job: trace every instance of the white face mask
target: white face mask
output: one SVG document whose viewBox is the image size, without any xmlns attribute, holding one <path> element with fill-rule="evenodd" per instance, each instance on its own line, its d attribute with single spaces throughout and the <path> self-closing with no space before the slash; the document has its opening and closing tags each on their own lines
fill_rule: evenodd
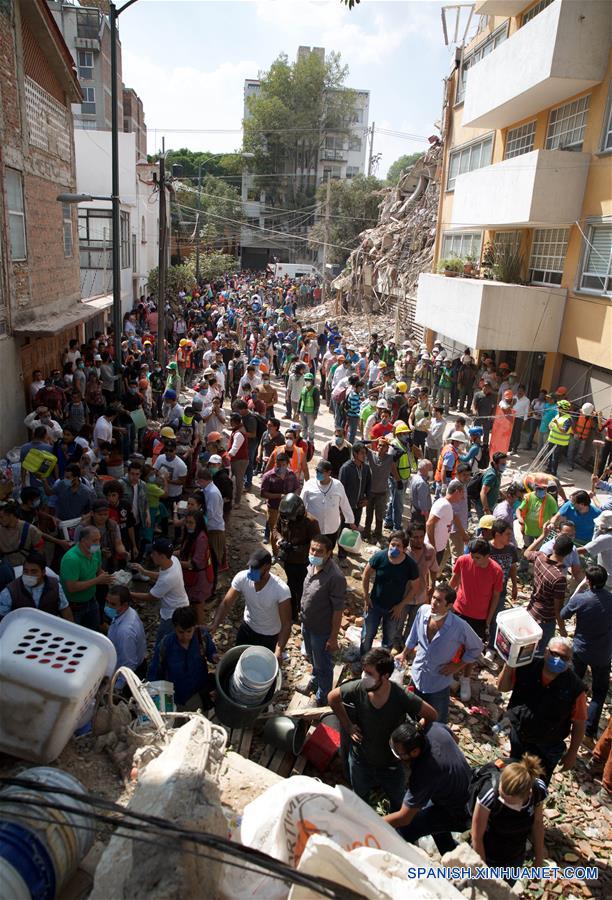
<svg viewBox="0 0 612 900">
<path fill-rule="evenodd" d="M 524 807 L 525 804 L 521 802 L 515 803 L 510 802 L 503 797 L 499 792 L 498 796 L 501 803 L 508 808 L 515 811 L 521 811 Z"/>
<path fill-rule="evenodd" d="M 24 586 L 28 588 L 32 588 L 37 585 L 38 581 L 37 576 L 31 575 L 26 575 L 22 575 L 22 579 Z"/>
<path fill-rule="evenodd" d="M 361 681 L 363 685 L 366 690 L 370 690 L 376 686 L 377 682 L 375 677 L 365 672 L 363 672 L 361 676 Z"/>
<path fill-rule="evenodd" d="M 438 614 L 430 613 L 430 620 L 435 621 L 435 622 L 440 621 L 446 617 L 447 613 Z"/>
</svg>

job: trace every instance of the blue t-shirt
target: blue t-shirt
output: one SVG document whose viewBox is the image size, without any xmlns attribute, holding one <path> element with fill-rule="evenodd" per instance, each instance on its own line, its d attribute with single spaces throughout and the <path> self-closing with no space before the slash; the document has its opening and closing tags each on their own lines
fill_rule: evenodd
<svg viewBox="0 0 612 900">
<path fill-rule="evenodd" d="M 559 509 L 559 514 L 575 524 L 576 532 L 576 542 L 581 545 L 591 540 L 594 532 L 594 520 L 600 515 L 601 511 L 598 507 L 591 503 L 588 511 L 583 514 L 578 513 L 571 501 L 567 500 Z"/>
<path fill-rule="evenodd" d="M 605 589 L 592 590 L 588 589 L 578 594 L 574 594 L 561 610 L 560 615 L 563 620 L 576 615 L 576 626 L 573 644 L 574 652 L 582 661 L 594 666 L 604 666 L 609 664 L 612 653 L 612 592 Z"/>
<path fill-rule="evenodd" d="M 407 555 L 401 563 L 393 564 L 389 558 L 387 550 L 381 550 L 374 554 L 369 561 L 370 567 L 375 570 L 375 577 L 370 593 L 371 603 L 380 609 L 388 610 L 402 601 L 406 593 L 408 582 L 419 578 L 419 573 L 417 565 L 411 557 Z"/>
</svg>

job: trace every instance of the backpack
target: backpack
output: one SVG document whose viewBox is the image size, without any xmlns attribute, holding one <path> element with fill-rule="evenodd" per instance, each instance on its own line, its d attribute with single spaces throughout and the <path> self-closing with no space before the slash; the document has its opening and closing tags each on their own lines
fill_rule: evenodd
<svg viewBox="0 0 612 900">
<path fill-rule="evenodd" d="M 478 501 L 480 497 L 480 493 L 482 488 L 482 484 L 485 470 L 479 469 L 471 477 L 467 485 L 467 496 L 469 501 Z"/>
<path fill-rule="evenodd" d="M 253 410 L 249 410 L 249 413 L 255 418 L 256 422 L 256 438 L 258 445 L 261 440 L 265 432 L 267 427 L 266 422 L 266 418 L 260 414 Z"/>
<path fill-rule="evenodd" d="M 476 804 L 477 798 L 483 786 L 489 781 L 493 789 L 497 791 L 501 776 L 501 772 L 506 765 L 513 761 L 509 759 L 499 759 L 492 762 L 489 762 L 472 770 L 472 773 L 468 796 L 468 809 L 470 816 L 473 814 Z"/>
<path fill-rule="evenodd" d="M 145 458 L 151 457 L 153 456 L 154 442 L 160 438 L 159 432 L 153 429 L 147 429 L 143 435 L 141 445 L 142 453 Z"/>
</svg>

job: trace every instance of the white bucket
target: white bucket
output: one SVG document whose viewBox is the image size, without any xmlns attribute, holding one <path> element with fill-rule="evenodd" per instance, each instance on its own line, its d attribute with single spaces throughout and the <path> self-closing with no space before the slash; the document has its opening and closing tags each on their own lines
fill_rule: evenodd
<svg viewBox="0 0 612 900">
<path fill-rule="evenodd" d="M 496 621 L 497 629 L 495 643 L 495 649 L 502 659 L 510 666 L 514 668 L 529 664 L 533 659 L 543 633 L 540 627 L 527 610 L 521 607 L 515 607 L 499 612 Z"/>
<path fill-rule="evenodd" d="M 231 697 L 237 702 L 247 706 L 258 706 L 264 699 L 277 676 L 278 670 L 278 662 L 274 653 L 267 648 L 254 646 L 244 651 L 241 655 L 232 674 L 229 685 Z"/>
<path fill-rule="evenodd" d="M 176 711 L 174 700 L 174 683 L 162 680 L 158 681 L 145 683 L 144 685 L 157 710 L 162 713 L 171 713 Z M 146 724 L 150 722 L 149 717 L 142 713 L 138 718 L 139 724 Z"/>
<path fill-rule="evenodd" d="M 348 528 L 344 528 L 342 531 L 338 540 L 338 546 L 343 548 L 347 552 L 356 554 L 360 552 L 362 541 L 361 535 L 359 531 Z"/>
<path fill-rule="evenodd" d="M 60 793 L 38 792 L 34 783 L 31 787 L 9 786 L 0 791 L 0 818 L 5 821 L 20 822 L 37 834 L 48 850 L 52 860 L 58 887 L 68 880 L 92 846 L 95 838 L 95 829 L 91 814 L 91 807 L 84 802 Z M 48 767 L 37 767 L 19 773 L 19 777 L 48 786 L 85 794 L 84 788 L 78 780 L 62 770 Z M 70 811 L 60 810 L 45 806 L 39 806 L 36 801 L 48 802 L 70 807 Z M 34 801 L 31 805 L 18 802 L 26 799 Z"/>
</svg>

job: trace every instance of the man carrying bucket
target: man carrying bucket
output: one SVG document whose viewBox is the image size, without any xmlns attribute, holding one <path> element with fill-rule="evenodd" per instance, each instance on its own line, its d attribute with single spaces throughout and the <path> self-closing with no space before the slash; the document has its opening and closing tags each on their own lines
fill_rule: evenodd
<svg viewBox="0 0 612 900">
<path fill-rule="evenodd" d="M 268 551 L 261 549 L 252 554 L 248 562 L 248 569 L 237 573 L 232 580 L 231 585 L 217 611 L 209 631 L 213 635 L 227 616 L 240 594 L 244 601 L 244 619 L 237 632 L 235 645 L 245 645 L 263 646 L 274 652 L 280 664 L 292 626 L 291 593 L 288 585 L 277 576 L 271 573 L 272 557 Z"/>
</svg>

